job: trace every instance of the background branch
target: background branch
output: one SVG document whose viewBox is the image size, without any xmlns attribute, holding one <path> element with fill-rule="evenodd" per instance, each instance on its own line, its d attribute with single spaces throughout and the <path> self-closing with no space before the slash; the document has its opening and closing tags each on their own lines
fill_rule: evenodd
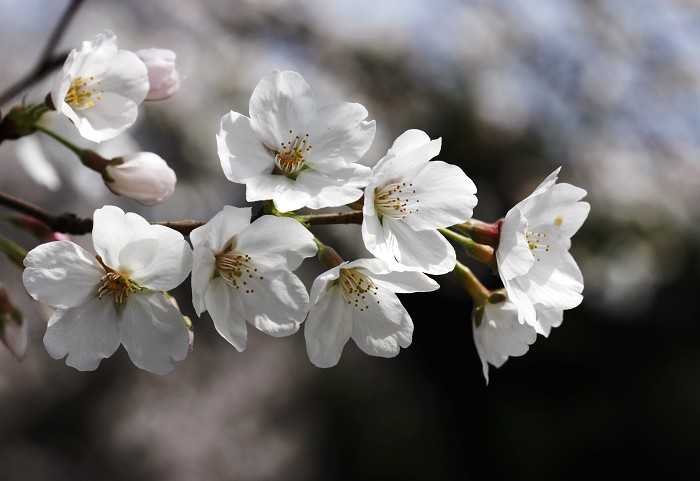
<svg viewBox="0 0 700 481">
<path fill-rule="evenodd" d="M 52 71 L 63 64 L 69 52 L 64 52 L 57 54 L 53 54 L 54 49 L 60 41 L 68 27 L 84 0 L 72 0 L 51 33 L 40 56 L 38 61 L 30 72 L 17 81 L 0 94 L 0 106 L 8 101 L 30 86 L 41 80 Z"/>
</svg>

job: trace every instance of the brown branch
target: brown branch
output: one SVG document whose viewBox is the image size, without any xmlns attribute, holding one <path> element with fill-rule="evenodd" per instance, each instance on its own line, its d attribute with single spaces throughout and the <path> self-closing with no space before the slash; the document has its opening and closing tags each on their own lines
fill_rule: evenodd
<svg viewBox="0 0 700 481">
<path fill-rule="evenodd" d="M 58 215 L 53 215 L 41 208 L 5 193 L 0 193 L 0 204 L 6 207 L 34 218 L 46 224 L 52 231 L 78 235 L 90 233 L 92 229 L 92 219 L 86 218 L 80 218 L 76 215 L 72 213 L 65 213 Z"/>
<path fill-rule="evenodd" d="M 72 0 L 53 30 L 43 49 L 38 61 L 32 69 L 32 70 L 0 94 L 0 106 L 24 90 L 42 79 L 52 71 L 64 63 L 68 53 L 52 54 L 84 0 Z"/>
<path fill-rule="evenodd" d="M 65 213 L 58 215 L 53 215 L 44 209 L 8 194 L 0 192 L 0 205 L 29 216 L 42 222 L 53 231 L 75 235 L 83 235 L 91 232 L 93 223 L 91 218 L 82 218 L 72 213 Z M 316 214 L 297 216 L 300 221 L 310 225 L 351 224 L 360 224 L 362 220 L 362 211 L 352 211 L 335 214 Z M 156 222 L 159 224 L 178 231 L 184 235 L 189 235 L 191 231 L 205 224 L 204 221 L 185 219 L 181 220 Z"/>
<path fill-rule="evenodd" d="M 320 214 L 302 215 L 297 218 L 302 222 L 311 225 L 349 224 L 361 224 L 363 217 L 362 211 L 353 211 L 349 212 L 324 214 Z"/>
</svg>

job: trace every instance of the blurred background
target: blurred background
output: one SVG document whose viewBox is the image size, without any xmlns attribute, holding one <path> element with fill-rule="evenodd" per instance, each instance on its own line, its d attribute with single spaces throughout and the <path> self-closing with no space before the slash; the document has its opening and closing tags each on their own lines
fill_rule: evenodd
<svg viewBox="0 0 700 481">
<path fill-rule="evenodd" d="M 349 342 L 339 367 L 321 371 L 307 361 L 302 333 L 286 339 L 271 339 L 251 330 L 248 351 L 239 354 L 215 333 L 208 316 L 195 319 L 195 349 L 173 374 L 158 378 L 133 367 L 122 349 L 93 373 L 80 373 L 48 357 L 41 342 L 47 314 L 22 289 L 19 269 L 0 258 L 0 279 L 29 322 L 29 349 L 21 364 L 0 345 L 0 480 L 347 480 L 522 479 L 586 479 L 617 474 L 691 478 L 700 476 L 700 331 L 698 298 L 700 195 L 700 3 L 692 0 L 287 1 L 87 0 L 77 14 L 57 50 L 70 49 L 104 29 L 114 30 L 122 48 L 164 47 L 176 51 L 183 80 L 180 92 L 167 101 L 143 105 L 137 126 L 102 148 L 116 156 L 139 149 L 160 153 L 178 173 L 177 193 L 153 209 L 110 194 L 96 173 L 83 168 L 71 154 L 41 135 L 0 145 L 0 189 L 57 212 L 69 211 L 86 216 L 104 204 L 115 204 L 155 220 L 208 219 L 225 204 L 244 205 L 244 186 L 228 183 L 221 172 L 214 143 L 220 117 L 230 109 L 247 113 L 249 96 L 258 80 L 273 69 L 294 69 L 303 74 L 322 99 L 364 103 L 378 127 L 375 143 L 363 162 L 372 165 L 403 130 L 416 127 L 444 140 L 440 159 L 460 165 L 480 188 L 475 218 L 492 221 L 500 217 L 557 166 L 564 166 L 560 179 L 588 189 L 592 215 L 574 240 L 573 252 L 586 277 L 585 300 L 548 339 L 540 338 L 525 357 L 511 359 L 485 386 L 469 326 L 470 300 L 449 274 L 438 279 L 443 287 L 438 293 L 402 296 L 416 326 L 413 345 L 393 360 L 369 358 Z M 0 0 L 0 92 L 30 70 L 68 1 L 62 0 Z M 315 232 L 349 258 L 363 255 L 358 226 L 319 227 Z M 37 242 L 3 222 L 0 233 L 31 249 Z M 175 293 L 185 313 L 192 315 L 188 282 Z M 49 90 L 47 81 L 25 92 L 29 101 L 40 101 Z M 309 284 L 320 268 L 311 260 L 300 271 Z M 53 118 L 55 128 L 78 140 L 73 127 Z M 487 285 L 499 285 L 491 273 L 481 272 Z M 90 248 L 89 235 L 73 239 Z"/>
</svg>

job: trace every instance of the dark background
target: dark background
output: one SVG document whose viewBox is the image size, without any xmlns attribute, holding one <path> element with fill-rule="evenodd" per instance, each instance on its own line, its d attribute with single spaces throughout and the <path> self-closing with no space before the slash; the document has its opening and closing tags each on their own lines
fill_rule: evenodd
<svg viewBox="0 0 700 481">
<path fill-rule="evenodd" d="M 439 292 L 402 296 L 416 326 L 413 345 L 393 360 L 369 358 L 349 343 L 338 368 L 315 369 L 306 358 L 302 334 L 277 340 L 252 332 L 247 352 L 238 353 L 216 334 L 207 315 L 195 320 L 195 349 L 173 374 L 161 378 L 135 369 L 122 350 L 93 373 L 79 373 L 48 357 L 41 342 L 47 314 L 23 292 L 16 267 L 0 259 L 0 278 L 30 321 L 30 351 L 21 363 L 0 351 L 0 480 L 117 480 L 416 479 L 589 479 L 609 476 L 696 479 L 700 472 L 697 450 L 700 433 L 700 326 L 698 322 L 698 230 L 700 183 L 700 10 L 694 1 L 557 0 L 288 2 L 284 1 L 86 1 L 59 47 L 70 48 L 107 27 L 115 32 L 124 48 L 166 47 L 176 50 L 184 79 L 180 93 L 168 101 L 143 106 L 139 123 L 124 137 L 99 148 L 113 156 L 140 149 L 160 153 L 176 171 L 180 182 L 173 198 L 152 209 L 110 194 L 98 178 L 48 139 L 0 145 L 0 189 L 52 209 L 87 215 L 102 204 L 116 204 L 152 219 L 209 218 L 225 204 L 243 205 L 243 186 L 228 183 L 220 171 L 214 141 L 220 116 L 231 109 L 247 113 L 248 96 L 261 76 L 276 68 L 299 70 L 324 99 L 361 101 L 378 123 L 378 136 L 364 162 L 373 164 L 401 131 L 416 127 L 444 140 L 441 159 L 460 165 L 479 187 L 476 218 L 495 221 L 557 166 L 563 166 L 561 179 L 588 189 L 592 215 L 574 240 L 573 252 L 586 278 L 585 300 L 548 339 L 540 337 L 528 354 L 492 371 L 490 386 L 484 383 L 469 324 L 470 302 L 450 275 L 439 277 Z M 49 0 L 0 1 L 0 91 L 29 69 L 67 2 Z M 315 232 L 349 258 L 363 255 L 357 226 L 321 227 Z M 1 223 L 0 232 L 30 248 L 37 242 Z M 192 316 L 188 282 L 175 293 L 184 311 Z M 29 101 L 41 100 L 49 88 L 45 82 L 28 91 Z M 309 260 L 300 273 L 309 284 L 320 269 Z M 53 127 L 78 140 L 75 131 L 59 119 L 49 119 Z M 488 286 L 499 286 L 490 272 L 480 272 Z M 89 236 L 73 240 L 90 247 Z"/>
</svg>

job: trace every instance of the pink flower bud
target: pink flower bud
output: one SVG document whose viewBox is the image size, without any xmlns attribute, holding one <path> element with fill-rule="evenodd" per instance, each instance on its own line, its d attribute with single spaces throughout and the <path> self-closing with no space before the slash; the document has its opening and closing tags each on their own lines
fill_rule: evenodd
<svg viewBox="0 0 700 481">
<path fill-rule="evenodd" d="M 177 179 L 175 173 L 162 158 L 151 152 L 140 152 L 120 157 L 120 163 L 116 162 L 106 167 L 107 180 L 106 185 L 115 194 L 131 198 L 146 205 L 152 205 L 163 201 L 173 193 Z"/>
<path fill-rule="evenodd" d="M 150 87 L 146 100 L 163 100 L 173 95 L 179 89 L 180 83 L 179 75 L 176 66 L 176 55 L 173 51 L 165 49 L 150 48 L 137 51 L 136 54 L 143 61 L 147 68 Z"/>
</svg>

